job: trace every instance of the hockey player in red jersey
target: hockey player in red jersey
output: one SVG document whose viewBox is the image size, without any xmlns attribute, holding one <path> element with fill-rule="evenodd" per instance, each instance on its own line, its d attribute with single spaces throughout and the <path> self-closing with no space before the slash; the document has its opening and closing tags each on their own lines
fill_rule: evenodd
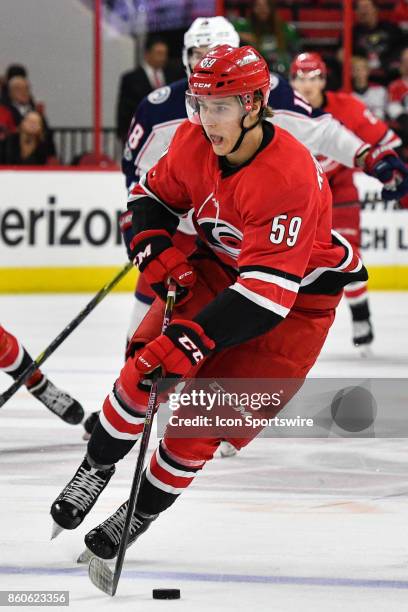
<svg viewBox="0 0 408 612">
<path fill-rule="evenodd" d="M 168 150 L 131 191 L 128 207 L 133 213 L 132 257 L 158 296 L 131 341 L 131 353 L 110 394 L 106 397 L 100 419 L 91 435 L 86 456 L 73 478 L 51 506 L 51 515 L 60 528 L 74 529 L 81 523 L 113 475 L 115 463 L 125 456 L 141 434 L 149 393 L 146 377 L 158 369 L 169 378 L 220 378 L 267 378 L 292 379 L 297 390 L 317 359 L 333 321 L 345 284 L 368 279 L 366 270 L 348 242 L 332 230 L 332 209 L 330 188 L 320 166 L 305 147 L 284 130 L 264 120 L 272 111 L 267 105 L 270 82 L 267 64 L 253 47 L 220 46 L 207 53 L 191 74 L 186 96 L 189 118 L 179 126 Z M 173 504 L 219 447 L 220 437 L 175 438 L 168 429 L 143 475 L 136 511 L 131 524 L 129 544 L 134 542 L 159 514 Z M 96 555 L 107 559 L 116 556 L 128 501 L 111 516 L 85 536 L 86 546 Z M 189 259 L 171 242 L 180 218 L 191 210 L 201 243 Z M 160 334 L 168 277 L 173 277 L 179 288 L 174 317 L 164 334 Z M 244 438 L 229 430 L 224 437 L 238 449 L 249 443 L 257 431 Z"/>
<path fill-rule="evenodd" d="M 58 416 L 67 423 L 75 425 L 80 423 L 84 417 L 84 410 L 77 400 L 73 399 L 69 394 L 56 387 L 38 368 L 25 382 L 28 391 L 45 406 L 52 412 Z M 13 379 L 17 379 L 33 361 L 31 357 L 16 337 L 0 326 L 0 370 L 10 375 Z"/>
<path fill-rule="evenodd" d="M 290 75 L 292 86 L 304 96 L 314 109 L 323 110 L 330 113 L 363 140 L 373 145 L 383 145 L 394 148 L 401 145 L 401 140 L 384 122 L 374 116 L 363 103 L 350 94 L 325 90 L 327 70 L 324 62 L 318 53 L 302 53 L 297 56 L 291 64 Z M 359 194 L 354 182 L 354 176 L 360 170 L 348 168 L 329 158 L 318 156 L 319 160 L 328 177 L 333 196 L 333 228 L 350 241 L 355 250 L 359 253 L 360 243 L 360 209 Z M 347 285 L 345 295 L 351 308 L 353 327 L 353 343 L 364 348 L 372 342 L 373 336 L 366 283 L 362 281 Z"/>
<path fill-rule="evenodd" d="M 359 167 L 380 179 L 387 187 L 388 175 L 392 173 L 399 174 L 401 195 L 408 191 L 407 172 L 397 157 L 393 159 L 389 152 L 379 151 L 347 129 L 328 113 L 320 112 L 318 117 L 311 117 L 312 109 L 305 99 L 293 90 L 289 83 L 279 75 L 271 74 L 271 89 L 268 102 L 275 112 L 267 120 L 288 131 L 313 153 L 327 156 L 350 168 Z M 184 94 L 187 87 L 187 79 L 182 79 L 167 87 L 156 90 L 142 101 L 133 118 L 123 156 L 122 165 L 128 187 L 133 184 L 156 163 L 168 145 L 176 129 L 186 117 Z M 239 47 L 239 37 L 233 26 L 224 17 L 202 18 L 198 17 L 184 35 L 183 62 L 188 76 L 202 54 L 218 44 L 227 44 L 233 47 Z M 141 274 L 138 278 L 129 339 L 155 297 Z M 195 238 L 194 229 L 188 219 L 182 219 L 173 238 L 174 244 L 188 256 L 194 246 Z M 130 215 L 125 213 L 121 216 L 121 228 L 127 241 L 132 237 Z M 397 168 L 398 161 L 401 167 Z"/>
</svg>

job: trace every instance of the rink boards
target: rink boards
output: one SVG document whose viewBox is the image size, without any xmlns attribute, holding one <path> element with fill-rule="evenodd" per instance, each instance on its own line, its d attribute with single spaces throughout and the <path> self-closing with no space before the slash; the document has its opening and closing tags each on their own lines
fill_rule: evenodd
<svg viewBox="0 0 408 612">
<path fill-rule="evenodd" d="M 126 261 L 126 254 L 118 227 L 118 216 L 126 207 L 126 191 L 123 177 L 119 171 L 77 170 L 56 168 L 44 170 L 19 170 L 5 169 L 0 171 L 1 190 L 0 211 L 0 292 L 77 292 L 98 290 Z M 381 183 L 360 173 L 355 180 L 365 204 L 362 213 L 362 251 L 364 260 L 370 272 L 370 287 L 374 289 L 408 289 L 408 211 L 396 210 L 380 201 Z M 136 272 L 132 272 L 118 286 L 118 290 L 130 290 L 134 288 Z"/>
</svg>

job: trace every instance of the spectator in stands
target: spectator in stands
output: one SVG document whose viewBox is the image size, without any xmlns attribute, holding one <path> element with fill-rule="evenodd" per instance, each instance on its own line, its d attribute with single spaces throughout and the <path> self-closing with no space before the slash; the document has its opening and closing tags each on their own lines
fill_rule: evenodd
<svg viewBox="0 0 408 612">
<path fill-rule="evenodd" d="M 46 128 L 44 120 L 41 114 L 36 111 L 30 110 L 25 115 L 20 124 L 17 132 L 8 136 L 3 143 L 2 163 L 6 165 L 44 165 L 52 163 L 56 161 L 48 146 Z"/>
<path fill-rule="evenodd" d="M 408 0 L 399 0 L 392 11 L 390 17 L 390 21 L 398 25 L 404 32 L 408 31 Z"/>
<path fill-rule="evenodd" d="M 389 117 L 394 123 L 394 128 L 402 139 L 404 147 L 408 147 L 408 47 L 402 50 L 399 68 L 401 77 L 393 81 L 388 85 L 388 102 L 387 113 Z"/>
<path fill-rule="evenodd" d="M 401 29 L 396 25 L 387 21 L 380 21 L 378 8 L 373 0 L 357 0 L 356 7 L 356 21 L 353 27 L 353 49 L 356 54 L 367 57 L 370 70 L 370 80 L 387 85 L 392 77 L 392 71 L 397 69 L 398 57 L 404 45 L 405 36 Z"/>
<path fill-rule="evenodd" d="M 385 116 L 387 103 L 387 91 L 385 87 L 377 83 L 373 83 L 369 81 L 370 70 L 368 64 L 368 60 L 360 56 L 354 56 L 352 62 L 353 92 L 356 97 L 362 101 L 375 117 L 383 120 Z"/>
<path fill-rule="evenodd" d="M 134 112 L 141 100 L 153 90 L 173 81 L 176 77 L 171 69 L 167 69 L 168 57 L 168 46 L 164 40 L 156 38 L 151 38 L 146 45 L 144 59 L 141 66 L 122 75 L 119 90 L 117 108 L 117 133 L 119 138 L 123 141 L 125 140 L 128 132 L 130 122 Z"/>
<path fill-rule="evenodd" d="M 5 103 L 13 118 L 14 124 L 18 127 L 26 114 L 31 111 L 41 112 L 42 118 L 45 128 L 47 144 L 47 148 L 52 156 L 56 156 L 56 151 L 52 132 L 49 127 L 46 119 L 41 111 L 43 105 L 35 104 L 32 94 L 30 84 L 27 77 L 17 74 L 9 79 L 7 88 L 8 96 Z M 18 65 L 9 67 L 8 73 L 13 75 L 12 68 L 15 70 L 24 68 Z"/>
<path fill-rule="evenodd" d="M 240 18 L 233 20 L 233 24 L 238 32 L 243 43 L 253 45 L 263 55 L 272 71 L 283 74 L 287 74 L 292 55 L 296 53 L 298 49 L 298 36 L 294 27 L 281 19 L 278 13 L 275 0 L 254 0 L 248 19 L 244 18 Z"/>
<path fill-rule="evenodd" d="M 5 76 L 1 80 L 0 116 L 0 141 L 1 147 L 3 147 L 4 141 L 10 133 L 16 132 L 17 123 L 14 114 L 10 108 L 10 102 L 8 90 L 9 80 L 16 76 L 21 76 L 26 77 L 27 72 L 23 65 L 13 64 L 7 68 Z"/>
<path fill-rule="evenodd" d="M 8 66 L 6 72 L 4 82 L 2 85 L 1 94 L 1 101 L 6 104 L 10 102 L 9 95 L 8 87 L 9 83 L 12 78 L 17 76 L 22 77 L 28 79 L 28 72 L 25 66 L 18 64 L 12 64 Z M 34 100 L 31 96 L 31 101 L 34 107 Z"/>
<path fill-rule="evenodd" d="M 31 90 L 29 82 L 27 78 L 22 76 L 13 76 L 8 82 L 7 90 L 8 92 L 8 97 L 5 102 L 13 117 L 15 124 L 19 125 L 26 113 L 30 110 L 36 110 L 32 100 Z"/>
</svg>

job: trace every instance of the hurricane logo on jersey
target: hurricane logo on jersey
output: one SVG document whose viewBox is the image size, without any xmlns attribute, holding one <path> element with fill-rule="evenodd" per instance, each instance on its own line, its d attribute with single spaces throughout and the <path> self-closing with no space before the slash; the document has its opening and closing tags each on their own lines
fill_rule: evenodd
<svg viewBox="0 0 408 612">
<path fill-rule="evenodd" d="M 236 228 L 232 225 L 221 219 L 209 218 L 204 218 L 198 219 L 198 223 L 205 236 L 206 240 L 215 250 L 226 254 L 237 260 L 241 250 L 241 245 L 243 234 Z"/>
</svg>

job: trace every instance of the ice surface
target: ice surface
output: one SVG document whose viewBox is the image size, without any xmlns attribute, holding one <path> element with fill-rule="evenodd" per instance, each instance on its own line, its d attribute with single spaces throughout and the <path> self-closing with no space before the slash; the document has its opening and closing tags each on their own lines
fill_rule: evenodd
<svg viewBox="0 0 408 612">
<path fill-rule="evenodd" d="M 79 427 L 66 426 L 39 404 L 23 389 L 0 411 L 0 589 L 70 590 L 70 609 L 77 611 L 112 610 L 220 612 L 355 611 L 390 612 L 408 609 L 408 509 L 407 442 L 399 439 L 257 440 L 234 458 L 213 460 L 180 499 L 127 554 L 124 573 L 114 600 L 96 590 L 87 577 L 86 567 L 76 565 L 76 558 L 83 549 L 83 534 L 100 522 L 127 497 L 136 457 L 135 452 L 119 464 L 115 477 L 81 528 L 63 533 L 51 543 L 50 504 L 72 475 L 86 450 Z M 120 369 L 131 303 L 128 294 L 110 295 L 43 366 L 51 379 L 81 400 L 87 411 L 97 410 Z M 373 359 L 361 360 L 351 345 L 349 312 L 343 304 L 318 364 L 313 369 L 314 376 L 406 377 L 408 360 L 408 293 L 372 293 L 371 298 L 376 337 Z M 77 313 L 92 296 L 0 296 L 1 323 L 22 340 L 35 357 Z M 151 588 L 181 588 L 181 601 L 152 601 Z M 1 389 L 9 387 L 10 377 L 0 374 Z"/>
</svg>

